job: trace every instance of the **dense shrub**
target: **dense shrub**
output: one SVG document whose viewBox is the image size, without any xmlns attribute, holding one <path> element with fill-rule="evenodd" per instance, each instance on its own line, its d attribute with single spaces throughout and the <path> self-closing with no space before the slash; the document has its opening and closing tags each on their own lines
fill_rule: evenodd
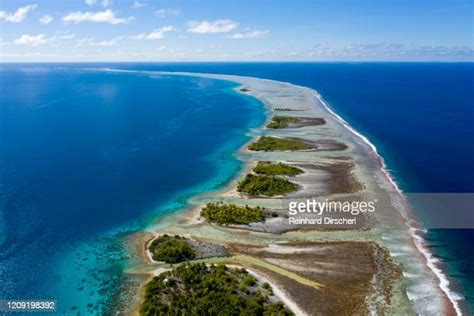
<svg viewBox="0 0 474 316">
<path fill-rule="evenodd" d="M 267 128 L 275 129 L 288 127 L 290 123 L 298 123 L 300 120 L 298 118 L 289 116 L 275 116 L 271 119 L 273 120 L 267 125 Z"/>
<path fill-rule="evenodd" d="M 269 297 L 269 291 L 260 287 L 255 278 L 251 277 L 256 281 L 248 286 L 242 287 L 243 280 L 250 277 L 244 269 L 234 269 L 221 265 L 207 265 L 202 263 L 183 264 L 170 271 L 162 273 L 149 282 L 145 289 L 144 300 L 140 309 L 140 315 L 205 315 L 282 315 L 294 315 L 280 302 L 272 303 Z"/>
<path fill-rule="evenodd" d="M 238 206 L 234 204 L 226 204 L 219 202 L 217 203 L 207 203 L 206 208 L 205 206 L 201 212 L 201 216 L 205 218 L 210 222 L 214 222 L 220 224 L 248 224 L 252 222 L 259 222 L 265 220 L 265 216 L 263 212 L 263 208 L 259 207 L 254 208 L 246 206 Z"/>
<path fill-rule="evenodd" d="M 302 141 L 293 139 L 278 138 L 274 137 L 262 136 L 255 142 L 251 144 L 248 148 L 253 151 L 281 151 L 290 150 L 292 151 L 308 149 L 311 147 L 308 144 Z"/>
<path fill-rule="evenodd" d="M 285 179 L 278 177 L 262 175 L 256 175 L 248 174 L 244 179 L 239 182 L 237 189 L 240 192 L 246 193 L 252 195 L 265 195 L 270 196 L 279 195 L 295 191 L 297 190 L 297 185 Z"/>
<path fill-rule="evenodd" d="M 176 263 L 184 261 L 193 259 L 195 256 L 195 251 L 189 243 L 184 237 L 176 236 L 170 236 L 165 234 L 153 240 L 149 247 L 153 259 L 157 261 L 163 261 L 167 263 Z"/>
<path fill-rule="evenodd" d="M 262 162 L 258 162 L 257 166 L 253 169 L 254 172 L 258 174 L 269 175 L 281 175 L 292 176 L 297 175 L 303 173 L 303 172 L 304 171 L 299 168 L 281 163 L 274 163 L 266 162 L 260 161 Z"/>
</svg>

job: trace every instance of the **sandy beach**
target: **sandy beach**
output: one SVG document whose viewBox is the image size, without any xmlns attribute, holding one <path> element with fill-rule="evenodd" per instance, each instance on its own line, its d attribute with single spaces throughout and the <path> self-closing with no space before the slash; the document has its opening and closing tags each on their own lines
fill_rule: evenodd
<svg viewBox="0 0 474 316">
<path fill-rule="evenodd" d="M 301 118 L 299 123 L 286 128 L 270 130 L 262 126 L 249 132 L 253 142 L 262 135 L 303 141 L 311 145 L 310 150 L 261 152 L 248 150 L 249 142 L 235 155 L 247 165 L 227 187 L 220 191 L 194 197 L 189 201 L 192 207 L 167 216 L 148 228 L 152 234 L 176 234 L 189 237 L 196 241 L 227 246 L 230 257 L 199 259 L 207 263 L 217 262 L 245 267 L 271 283 L 288 307 L 298 314 L 367 314 L 372 312 L 394 314 L 421 314 L 425 315 L 460 314 L 460 308 L 448 288 L 448 281 L 431 257 L 422 238 L 422 233 L 402 194 L 386 169 L 383 160 L 369 140 L 353 129 L 330 109 L 316 91 L 282 82 L 237 76 L 187 73 L 161 73 L 160 74 L 185 75 L 233 81 L 240 84 L 237 91 L 257 98 L 264 103 L 269 119 L 276 114 Z M 304 224 L 298 225 L 289 223 L 285 199 L 317 198 L 332 200 L 377 200 L 376 212 L 357 217 L 357 224 L 344 226 Z M 266 197 L 254 197 L 238 193 L 235 189 L 238 183 L 259 161 L 282 162 L 304 169 L 304 173 L 290 179 L 298 185 L 299 190 L 286 196 Z M 208 202 L 216 201 L 253 206 L 262 206 L 278 215 L 260 223 L 225 227 L 207 223 L 199 218 L 200 209 Z M 143 264 L 130 268 L 128 272 L 153 275 L 168 265 L 153 262 L 145 250 Z M 332 214 L 335 220 L 342 214 Z"/>
</svg>

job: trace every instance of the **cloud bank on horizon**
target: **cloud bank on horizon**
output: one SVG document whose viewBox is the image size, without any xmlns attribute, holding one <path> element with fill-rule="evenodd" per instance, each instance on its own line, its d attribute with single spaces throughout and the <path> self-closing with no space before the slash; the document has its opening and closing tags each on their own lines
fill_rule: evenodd
<svg viewBox="0 0 474 316">
<path fill-rule="evenodd" d="M 472 18 L 474 7 L 473 2 L 464 0 L 438 1 L 382 1 L 352 0 L 319 2 L 299 0 L 278 1 L 271 5 L 266 0 L 216 1 L 196 1 L 168 0 L 166 7 L 150 0 L 85 0 L 54 2 L 5 0 L 0 3 L 0 61 L 255 61 L 474 61 Z"/>
</svg>

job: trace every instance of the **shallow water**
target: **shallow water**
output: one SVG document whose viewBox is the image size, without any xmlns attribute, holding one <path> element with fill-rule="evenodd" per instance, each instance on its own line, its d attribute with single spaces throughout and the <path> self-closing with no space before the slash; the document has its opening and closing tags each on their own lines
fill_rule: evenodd
<svg viewBox="0 0 474 316">
<path fill-rule="evenodd" d="M 234 92 L 235 83 L 188 77 L 168 77 L 83 71 L 31 66 L 5 66 L 0 68 L 0 168 L 1 174 L 0 225 L 0 297 L 7 299 L 56 299 L 61 312 L 109 312 L 124 298 L 116 294 L 133 282 L 123 272 L 131 260 L 121 241 L 129 234 L 142 228 L 159 215 L 183 207 L 191 194 L 214 190 L 226 183 L 243 166 L 233 155 L 249 138 L 245 135 L 248 129 L 264 123 L 263 105 L 254 99 Z"/>
</svg>

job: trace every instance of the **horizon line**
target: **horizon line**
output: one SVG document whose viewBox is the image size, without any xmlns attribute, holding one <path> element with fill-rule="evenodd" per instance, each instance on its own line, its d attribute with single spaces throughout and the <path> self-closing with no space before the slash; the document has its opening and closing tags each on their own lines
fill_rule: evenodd
<svg viewBox="0 0 474 316">
<path fill-rule="evenodd" d="M 319 61 L 309 60 L 277 60 L 273 61 L 263 60 L 255 60 L 249 61 L 235 60 L 223 61 L 207 60 L 169 61 L 129 61 L 125 60 L 121 61 L 106 61 L 102 60 L 98 61 L 90 60 L 92 61 L 4 61 L 0 60 L 0 64 L 14 64 L 19 63 L 23 64 L 32 63 L 56 63 L 60 64 L 75 63 L 164 63 L 168 64 L 175 63 L 242 63 L 474 63 L 474 59 L 472 60 L 432 60 L 361 60 L 345 60 L 339 61 L 323 60 Z"/>
</svg>

